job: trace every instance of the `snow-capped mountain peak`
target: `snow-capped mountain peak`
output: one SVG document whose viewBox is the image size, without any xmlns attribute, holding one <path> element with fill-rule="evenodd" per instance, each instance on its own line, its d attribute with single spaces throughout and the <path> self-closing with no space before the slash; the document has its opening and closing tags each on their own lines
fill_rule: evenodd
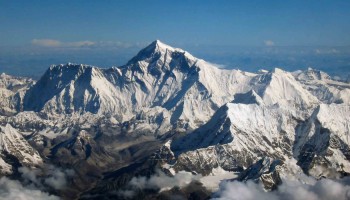
<svg viewBox="0 0 350 200">
<path fill-rule="evenodd" d="M 300 83 L 296 80 L 292 73 L 283 70 L 276 67 L 275 69 L 267 73 L 260 74 L 254 77 L 251 82 L 252 86 L 256 92 L 263 100 L 266 105 L 277 105 L 291 108 L 296 107 L 301 107 L 306 108 L 313 107 L 318 104 L 317 98 L 312 95 L 308 90 L 304 89 Z"/>
<path fill-rule="evenodd" d="M 141 111 L 159 113 L 159 109 L 166 109 L 171 118 L 169 123 L 173 124 L 179 120 L 195 128 L 202 123 L 210 119 L 218 107 L 232 101 L 246 104 L 248 98 L 250 103 L 269 106 L 277 105 L 296 109 L 300 107 L 305 108 L 315 107 L 320 101 L 298 81 L 299 79 L 293 74 L 277 68 L 269 72 L 256 74 L 235 70 L 220 69 L 215 65 L 194 57 L 182 49 L 175 48 L 156 40 L 142 50 L 124 66 L 107 69 L 101 69 L 94 66 L 71 64 L 51 66 L 38 83 L 27 92 L 24 103 L 24 110 L 35 111 L 43 111 L 47 113 L 59 113 L 88 112 L 113 116 L 120 122 L 133 118 Z"/>
<path fill-rule="evenodd" d="M 326 73 L 319 70 L 318 70 L 311 68 L 306 69 L 308 70 L 303 71 L 298 75 L 298 79 L 309 80 L 324 80 L 331 79 L 331 77 Z"/>
<path fill-rule="evenodd" d="M 238 92 L 248 92 L 247 84 L 254 75 L 237 70 L 222 70 L 212 64 L 196 58 L 182 49 L 171 47 L 159 41 L 155 41 L 141 51 L 124 66 L 107 69 L 102 69 L 86 65 L 71 64 L 51 66 L 37 84 L 28 91 L 25 98 L 24 110 L 32 111 L 42 111 L 48 113 L 59 113 L 86 112 L 113 115 L 120 121 L 129 120 L 139 112 L 143 110 L 163 108 L 169 111 L 172 116 L 170 121 L 173 123 L 178 120 L 193 121 L 206 121 L 213 114 L 216 108 L 233 99 L 233 95 Z M 191 121 L 192 126 L 198 126 Z"/>
<path fill-rule="evenodd" d="M 337 103 L 337 104 L 341 103 L 350 104 L 350 87 L 348 83 L 343 82 L 332 79 L 327 73 L 317 70 L 310 68 L 308 70 L 295 72 L 293 74 L 296 80 L 301 83 L 301 85 L 313 95 L 318 98 L 321 102 L 328 103 Z"/>
<path fill-rule="evenodd" d="M 159 76 L 159 72 L 160 73 L 168 71 L 172 71 L 175 68 L 181 66 L 186 66 L 191 67 L 199 60 L 187 52 L 179 48 L 175 48 L 163 43 L 157 39 L 149 45 L 143 49 L 124 66 L 120 68 L 125 69 L 131 69 L 134 71 L 138 71 L 142 73 L 151 73 L 152 75 Z"/>
<path fill-rule="evenodd" d="M 262 70 L 257 73 L 252 73 L 236 70 L 222 69 L 213 64 L 194 57 L 184 50 L 172 47 L 156 40 L 141 51 L 124 66 L 105 69 L 92 66 L 69 63 L 51 66 L 35 85 L 30 84 L 4 74 L 0 75 L 0 167 L 3 173 L 10 174 L 15 171 L 13 160 L 24 166 L 40 165 L 43 160 L 64 166 L 71 166 L 83 176 L 92 173 L 96 178 L 109 170 L 124 170 L 144 159 L 158 162 L 172 174 L 183 170 L 206 175 L 222 171 L 226 173 L 239 172 L 247 168 L 249 173 L 252 164 L 257 163 L 253 169 L 259 169 L 253 178 L 275 173 L 269 169 L 275 159 L 283 161 L 295 159 L 302 171 L 316 177 L 327 176 L 327 173 L 320 172 L 318 167 L 322 166 L 344 174 L 350 173 L 349 154 L 350 84 L 331 79 L 326 73 L 311 69 L 291 73 L 277 68 L 271 71 Z M 95 182 L 91 183 L 89 178 L 84 191 L 95 185 L 103 187 L 106 180 L 97 178 L 102 184 Z M 153 152 L 167 140 L 160 152 Z M 12 113 L 11 117 L 2 113 Z M 111 176 L 119 176 L 114 171 Z M 261 159 L 267 156 L 272 159 Z"/>
</svg>

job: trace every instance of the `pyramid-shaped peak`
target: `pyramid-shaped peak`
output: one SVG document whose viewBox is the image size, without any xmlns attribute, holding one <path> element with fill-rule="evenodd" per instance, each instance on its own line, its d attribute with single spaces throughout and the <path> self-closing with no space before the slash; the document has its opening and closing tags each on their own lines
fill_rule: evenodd
<svg viewBox="0 0 350 200">
<path fill-rule="evenodd" d="M 154 43 L 154 44 L 159 45 L 159 46 L 166 45 L 165 43 L 164 43 L 158 39 L 152 42 L 152 43 Z M 168 45 L 167 45 L 168 46 Z"/>
<path fill-rule="evenodd" d="M 300 73 L 296 74 L 296 78 L 300 80 L 322 80 L 331 79 L 331 77 L 326 73 L 322 71 L 315 69 L 309 67 L 308 69 L 304 71 L 300 71 Z"/>
<path fill-rule="evenodd" d="M 148 60 L 147 62 L 149 62 L 149 60 L 158 60 L 160 58 L 168 57 L 172 57 L 174 55 L 178 55 L 178 53 L 179 53 L 186 57 L 186 59 L 190 60 L 194 62 L 194 61 L 198 59 L 194 57 L 189 53 L 179 48 L 175 48 L 164 43 L 159 40 L 155 40 L 146 47 L 143 49 L 134 57 L 128 62 L 126 66 L 130 65 L 139 61 L 146 60 Z"/>
<path fill-rule="evenodd" d="M 279 74 L 283 74 L 287 72 L 285 71 L 280 68 L 277 68 L 277 67 L 273 69 L 272 72 L 272 73 Z"/>
<path fill-rule="evenodd" d="M 146 49 L 149 51 L 149 50 L 154 51 L 163 51 L 161 52 L 168 50 L 173 51 L 177 50 L 178 52 L 179 50 L 184 51 L 182 50 L 177 48 L 171 47 L 171 46 L 164 43 L 157 39 L 158 40 L 153 41 L 150 45 L 145 48 Z"/>
</svg>

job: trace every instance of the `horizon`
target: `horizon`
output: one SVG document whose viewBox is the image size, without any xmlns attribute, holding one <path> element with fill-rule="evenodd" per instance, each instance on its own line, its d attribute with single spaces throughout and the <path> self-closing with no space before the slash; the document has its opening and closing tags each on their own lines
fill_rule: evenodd
<svg viewBox="0 0 350 200">
<path fill-rule="evenodd" d="M 341 65 L 337 67 L 334 63 L 330 68 L 323 64 L 328 64 L 335 58 L 343 57 L 344 61 L 350 61 L 350 57 L 348 58 L 348 52 L 350 52 L 350 48 L 344 48 L 341 53 L 333 47 L 324 47 L 304 46 L 299 47 L 281 46 L 265 47 L 251 46 L 247 47 L 237 46 L 224 46 L 216 47 L 216 50 L 222 51 L 222 54 L 212 54 L 212 46 L 201 46 L 199 51 L 198 46 L 187 46 L 191 51 L 181 47 L 170 45 L 163 41 L 157 39 L 143 46 L 132 46 L 122 53 L 113 51 L 103 52 L 103 58 L 95 58 L 87 55 L 96 53 L 86 48 L 82 55 L 76 54 L 75 61 L 64 58 L 71 52 L 63 52 L 67 54 L 60 54 L 54 59 L 45 59 L 46 54 L 38 54 L 39 58 L 43 58 L 36 67 L 37 61 L 31 62 L 26 59 L 20 67 L 5 67 L 0 64 L 0 72 L 8 75 L 29 77 L 35 79 L 39 79 L 50 66 L 70 63 L 87 65 L 102 68 L 120 67 L 124 65 L 140 51 L 150 45 L 155 41 L 159 41 L 174 48 L 178 48 L 188 52 L 197 58 L 205 60 L 226 69 L 236 69 L 256 73 L 262 69 L 270 71 L 277 68 L 292 72 L 299 70 L 306 70 L 310 68 L 323 71 L 334 77 L 340 78 L 346 80 L 350 75 L 350 69 L 346 65 L 344 70 Z M 305 60 L 297 60 L 296 58 L 304 58 L 309 57 Z M 116 53 L 117 59 L 113 59 L 113 53 Z M 86 59 L 91 61 L 85 62 L 78 62 Z M 309 63 L 322 63 L 318 65 Z M 258 63 L 265 63 L 265 65 L 261 65 Z M 289 57 L 287 60 L 282 57 Z M 232 51 L 227 51 L 228 47 Z M 198 54 L 192 54 L 193 51 Z M 49 51 L 49 55 L 53 52 Z M 119 59 L 119 63 L 115 61 Z M 25 69 L 29 66 L 28 70 Z M 321 58 L 323 60 L 317 60 Z M 271 57 L 266 57 L 268 55 Z"/>
<path fill-rule="evenodd" d="M 35 77 L 44 72 L 50 65 L 71 62 L 98 66 L 103 68 L 123 65 L 139 51 L 151 42 L 158 39 L 171 46 L 178 47 L 189 52 L 198 58 L 225 66 L 230 69 L 237 68 L 246 71 L 255 71 L 260 68 L 269 69 L 277 67 L 287 70 L 305 69 L 311 67 L 324 71 L 332 75 L 347 76 L 350 72 L 350 27 L 348 23 L 350 16 L 349 10 L 350 2 L 341 0 L 329 1 L 259 1 L 203 1 L 199 3 L 195 1 L 173 3 L 165 1 L 106 1 L 102 2 L 90 1 L 69 1 L 65 0 L 57 2 L 27 1 L 10 1 L 0 0 L 0 67 L 0 72 L 14 75 Z"/>
</svg>

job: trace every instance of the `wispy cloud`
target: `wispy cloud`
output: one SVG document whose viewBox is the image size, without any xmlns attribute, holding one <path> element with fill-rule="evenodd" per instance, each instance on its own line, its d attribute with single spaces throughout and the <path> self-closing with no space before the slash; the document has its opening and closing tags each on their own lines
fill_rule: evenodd
<svg viewBox="0 0 350 200">
<path fill-rule="evenodd" d="M 322 54 L 336 54 L 340 53 L 340 51 L 334 48 L 327 48 L 321 49 L 317 48 L 319 49 L 315 49 L 315 53 L 319 55 Z"/>
<path fill-rule="evenodd" d="M 274 46 L 275 45 L 274 41 L 270 40 L 265 40 L 264 42 L 265 46 Z"/>
<path fill-rule="evenodd" d="M 60 198 L 56 196 L 50 194 L 34 187 L 30 186 L 25 187 L 27 186 L 22 185 L 19 181 L 11 180 L 3 176 L 0 180 L 0 199 L 8 199 L 29 200 L 59 200 Z"/>
<path fill-rule="evenodd" d="M 58 40 L 52 39 L 34 39 L 30 41 L 33 46 L 52 48 L 128 48 L 136 46 L 144 45 L 144 43 L 138 43 L 132 44 L 124 42 L 116 41 L 90 41 L 88 40 L 82 41 L 66 42 Z"/>
<path fill-rule="evenodd" d="M 47 191 L 52 191 L 52 188 L 56 190 L 60 190 L 66 188 L 68 185 L 68 180 L 74 176 L 74 171 L 70 169 L 63 169 L 56 167 L 52 165 L 48 165 L 43 168 L 44 169 L 34 168 L 21 167 L 17 170 L 21 173 L 21 181 L 11 180 L 6 177 L 2 177 L 0 180 L 0 199 L 8 199 L 31 200 L 40 200 L 44 199 L 55 200 L 61 199 L 59 197 L 51 194 Z"/>
<path fill-rule="evenodd" d="M 31 44 L 36 46 L 51 47 L 58 47 L 62 45 L 62 43 L 61 42 L 57 40 L 47 39 L 33 39 L 31 42 Z"/>
<path fill-rule="evenodd" d="M 90 41 L 77 41 L 79 42 L 64 43 L 66 46 L 71 47 L 86 47 L 93 46 L 97 43 Z"/>
<path fill-rule="evenodd" d="M 96 45 L 96 42 L 88 41 L 67 42 L 63 42 L 58 40 L 50 39 L 33 39 L 31 42 L 31 44 L 35 46 L 48 47 L 71 47 L 76 48 L 83 47 L 87 47 Z"/>
<path fill-rule="evenodd" d="M 134 196 L 135 194 L 135 190 L 150 189 L 158 189 L 161 191 L 168 190 L 174 187 L 183 187 L 193 181 L 201 179 L 201 175 L 192 175 L 192 173 L 181 171 L 176 174 L 172 177 L 171 177 L 167 175 L 163 172 L 159 170 L 155 174 L 148 178 L 144 177 L 134 177 L 127 185 L 129 189 L 125 190 L 119 190 L 117 193 L 125 198 L 130 198 Z"/>
<path fill-rule="evenodd" d="M 39 188 L 44 188 L 43 182 L 44 184 L 48 186 L 58 190 L 65 188 L 68 184 L 67 182 L 69 178 L 73 177 L 74 175 L 74 171 L 70 169 L 63 169 L 56 167 L 52 165 L 47 165 L 44 170 L 36 169 L 32 169 L 25 167 L 23 167 L 19 168 L 19 171 L 22 175 L 24 182 L 29 182 L 34 184 Z M 46 176 L 41 176 L 44 174 Z"/>
<path fill-rule="evenodd" d="M 282 184 L 278 186 L 277 190 L 266 192 L 263 186 L 262 182 L 257 183 L 251 180 L 246 182 L 230 181 L 225 181 L 221 182 L 219 190 L 213 195 L 213 200 L 252 200 L 256 199 L 267 200 L 274 200 L 285 199 L 292 200 L 297 199 L 320 200 L 331 200 L 329 199 L 345 200 L 350 198 L 350 178 L 347 177 L 340 179 L 340 174 L 334 170 L 321 167 L 315 169 L 321 174 L 327 174 L 328 177 L 333 177 L 333 179 L 322 179 L 318 180 L 310 176 L 303 174 L 301 169 L 297 164 L 297 162 L 294 158 L 286 161 L 284 170 L 287 172 L 286 176 L 282 177 Z"/>
<path fill-rule="evenodd" d="M 306 184 L 298 181 L 294 181 L 284 180 L 283 184 L 279 186 L 278 190 L 275 190 L 271 192 L 266 192 L 261 184 L 257 184 L 251 181 L 245 183 L 234 181 L 236 182 L 225 182 L 221 184 L 220 189 L 214 196 L 216 196 L 212 199 L 220 200 L 223 199 L 228 200 L 232 199 L 237 200 L 247 200 L 260 199 L 264 200 L 293 199 L 325 200 L 334 199 L 345 200 L 350 198 L 350 193 L 349 178 L 346 178 L 338 180 L 322 179 L 311 184 Z"/>
</svg>

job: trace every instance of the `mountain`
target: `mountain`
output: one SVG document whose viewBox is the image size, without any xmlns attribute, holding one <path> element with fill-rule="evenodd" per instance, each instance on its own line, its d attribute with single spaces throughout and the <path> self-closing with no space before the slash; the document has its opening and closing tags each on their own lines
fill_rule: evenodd
<svg viewBox="0 0 350 200">
<path fill-rule="evenodd" d="M 90 112 L 95 114 L 113 116 L 120 122 L 131 120 L 140 112 L 151 112 L 155 113 L 166 112 L 170 115 L 169 123 L 173 125 L 180 121 L 179 127 L 187 127 L 196 128 L 210 119 L 216 109 L 228 102 L 232 101 L 234 94 L 247 92 L 253 89 L 259 94 L 263 94 L 262 97 L 268 105 L 277 104 L 283 106 L 293 104 L 309 107 L 317 103 L 317 99 L 304 89 L 294 78 L 291 73 L 285 72 L 279 69 L 263 74 L 255 74 L 234 70 L 219 69 L 215 65 L 194 57 L 186 51 L 168 46 L 157 40 L 141 51 L 125 65 L 119 68 L 101 69 L 93 66 L 69 64 L 50 67 L 41 79 L 25 94 L 23 106 L 24 110 L 42 112 L 49 114 L 65 114 Z"/>
<path fill-rule="evenodd" d="M 8 115 L 12 115 L 16 113 L 21 110 L 21 106 L 23 102 L 23 98 L 25 91 L 35 82 L 31 79 L 27 78 L 15 77 L 2 73 L 0 76 L 0 114 L 8 116 Z"/>
<path fill-rule="evenodd" d="M 292 72 L 288 72 L 277 68 L 271 71 L 260 70 L 256 73 L 224 69 L 216 65 L 197 58 L 182 49 L 174 48 L 156 40 L 142 50 L 124 65 L 105 69 L 87 65 L 77 64 L 52 65 L 38 81 L 4 75 L 0 77 L 1 106 L 0 113 L 0 165 L 2 174 L 21 176 L 19 168 L 23 166 L 35 170 L 50 171 L 48 165 L 75 171 L 66 188 L 58 190 L 48 186 L 40 186 L 47 191 L 67 199 L 78 198 L 154 198 L 174 194 L 188 198 L 192 195 L 203 197 L 218 188 L 219 182 L 224 179 L 243 181 L 253 180 L 262 182 L 267 190 L 276 189 L 286 177 L 302 174 L 318 179 L 323 177 L 330 178 L 345 176 L 350 173 L 349 123 L 350 119 L 350 84 L 335 80 L 325 73 L 314 69 Z M 171 186 L 158 185 L 156 180 L 167 180 Z M 155 187 L 137 188 L 148 181 Z M 192 178 L 185 184 L 177 183 L 185 177 Z"/>
<path fill-rule="evenodd" d="M 257 92 L 262 98 L 266 105 L 270 105 L 277 104 L 280 106 L 285 106 L 291 108 L 295 108 L 308 109 L 316 105 L 318 102 L 317 98 L 315 97 L 302 87 L 295 79 L 291 73 L 282 70 L 277 68 L 270 72 L 256 76 L 252 83 L 252 84 Z"/>
<path fill-rule="evenodd" d="M 5 126 L 0 126 L 0 150 L 1 154 L 0 160 L 1 174 L 9 174 L 13 173 L 18 170 L 18 167 L 23 166 L 38 166 L 44 162 L 38 152 L 34 149 L 29 144 L 25 139 L 22 134 L 12 127 L 12 126 L 8 124 Z"/>
<path fill-rule="evenodd" d="M 232 100 L 232 96 L 238 92 L 244 92 L 248 90 L 247 84 L 255 75 L 237 70 L 222 70 L 217 68 L 212 64 L 196 58 L 185 51 L 164 44 L 157 40 L 141 51 L 125 65 L 118 68 L 102 69 L 90 66 L 72 64 L 51 66 L 40 80 L 26 93 L 23 106 L 26 111 L 39 111 L 50 114 L 69 114 L 75 112 L 82 113 L 89 112 L 101 115 L 110 115 L 114 117 L 120 122 L 128 121 L 141 112 L 156 112 L 165 110 L 170 113 L 170 123 L 174 124 L 178 121 L 182 121 L 182 126 L 196 127 L 209 119 L 216 109 L 228 101 Z"/>
<path fill-rule="evenodd" d="M 344 134 L 350 131 L 348 124 L 350 107 L 345 105 L 338 105 L 334 104 L 330 105 L 322 104 L 317 107 L 310 116 L 306 114 L 301 115 L 297 115 L 289 110 L 274 107 L 274 108 L 252 104 L 238 104 L 228 103 L 217 111 L 209 122 L 193 132 L 179 139 L 175 140 L 171 143 L 171 149 L 178 158 L 177 162 L 172 166 L 175 170 L 180 171 L 191 166 L 191 170 L 200 173 L 208 174 L 215 168 L 219 167 L 230 171 L 247 168 L 264 155 L 281 160 L 288 160 L 292 158 L 296 159 L 306 174 L 311 174 L 315 176 L 323 176 L 327 177 L 327 172 L 317 171 L 318 166 L 323 166 L 328 162 L 327 169 L 334 169 L 340 172 L 348 172 L 350 169 L 350 164 L 347 160 L 349 156 L 349 148 L 348 135 Z M 316 170 L 318 174 L 313 174 Z"/>
<path fill-rule="evenodd" d="M 309 91 L 321 101 L 327 104 L 335 103 L 339 104 L 341 103 L 350 104 L 350 95 L 349 97 L 350 88 L 348 83 L 338 81 L 334 80 L 327 74 L 321 71 L 310 68 L 308 70 L 294 73 L 295 78 L 301 83 L 303 87 Z"/>
</svg>

